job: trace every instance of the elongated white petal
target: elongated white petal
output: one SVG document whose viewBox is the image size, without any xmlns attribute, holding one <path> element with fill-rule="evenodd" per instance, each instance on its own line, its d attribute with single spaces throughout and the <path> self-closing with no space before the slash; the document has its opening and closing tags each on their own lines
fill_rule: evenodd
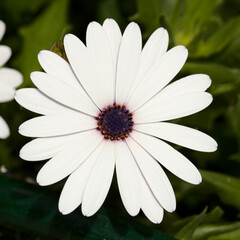
<svg viewBox="0 0 240 240">
<path fill-rule="evenodd" d="M 68 214 L 75 210 L 81 203 L 84 189 L 89 176 L 94 165 L 98 159 L 99 156 L 103 148 L 106 143 L 105 141 L 102 141 L 97 148 L 82 165 L 69 176 L 65 184 L 60 196 L 59 203 L 59 211 L 63 214 Z"/>
<path fill-rule="evenodd" d="M 116 168 L 117 178 L 120 194 L 124 205 L 126 209 L 131 216 L 135 216 L 139 213 L 140 209 L 140 199 L 141 199 L 139 183 L 137 173 L 137 166 L 134 159 L 125 142 L 118 142 L 115 144 L 116 154 Z"/>
<path fill-rule="evenodd" d="M 144 213 L 147 217 L 148 219 L 154 223 L 158 224 L 162 222 L 164 212 L 162 207 L 153 194 L 142 174 L 139 169 L 137 169 L 139 184 L 140 184 L 141 200 L 141 208 Z"/>
<path fill-rule="evenodd" d="M 158 161 L 166 168 L 178 177 L 182 179 L 187 182 L 194 184 L 198 184 L 200 183 L 202 179 L 200 174 L 197 168 L 185 157 L 168 144 L 154 137 L 139 133 L 135 131 L 131 135 L 135 140 L 138 143 L 147 151 Z"/>
<path fill-rule="evenodd" d="M 67 56 L 71 66 L 75 74 L 81 83 L 83 87 L 87 93 L 97 106 L 101 109 L 109 103 L 105 103 L 103 98 L 102 97 L 101 86 L 99 86 L 95 73 L 93 70 L 92 62 L 91 61 L 90 54 L 86 47 L 79 38 L 78 38 L 72 34 L 67 34 L 64 38 L 64 45 L 66 53 Z"/>
<path fill-rule="evenodd" d="M 98 22 L 93 22 L 88 25 L 86 38 L 86 42 L 87 48 L 90 54 L 91 61 L 93 64 L 92 69 L 95 73 L 96 79 L 100 88 L 101 86 L 102 97 L 106 103 L 110 104 L 114 104 L 114 90 L 115 78 L 114 67 L 112 58 L 111 47 L 109 43 L 107 35 L 103 28 Z"/>
<path fill-rule="evenodd" d="M 111 49 L 113 65 L 114 78 L 116 77 L 116 69 L 117 65 L 118 57 L 119 50 L 122 36 L 121 31 L 117 23 L 112 19 L 106 19 L 103 24 L 103 28 L 105 31 L 107 35 Z M 115 80 L 117 79 L 114 79 L 114 88 L 115 90 Z"/>
<path fill-rule="evenodd" d="M 178 80 L 172 83 L 167 86 L 158 94 L 152 99 L 151 98 L 150 102 L 153 101 L 158 102 L 156 101 L 161 101 L 175 97 L 191 93 L 204 92 L 211 84 L 211 80 L 208 75 L 202 74 L 193 74 Z"/>
<path fill-rule="evenodd" d="M 144 67 L 145 71 L 141 70 L 139 70 L 146 73 L 150 68 L 153 64 L 157 63 L 157 62 L 162 55 L 166 53 L 168 46 L 169 40 L 169 36 L 167 30 L 163 28 L 159 28 L 153 32 L 146 43 L 142 51 L 141 58 L 142 64 L 141 62 L 143 69 Z M 145 59 L 145 60 L 143 59 L 144 57 Z M 144 75 L 143 73 L 142 76 Z"/>
<path fill-rule="evenodd" d="M 170 212 L 174 211 L 176 207 L 176 201 L 173 189 L 166 175 L 159 164 L 139 145 L 132 139 L 130 138 L 131 139 L 127 139 L 127 142 L 143 176 L 148 184 L 148 185 L 156 198 L 159 202 L 163 208 Z M 137 134 L 134 134 L 134 138 L 138 139 L 139 138 Z M 161 151 L 158 147 L 157 151 Z"/>
<path fill-rule="evenodd" d="M 50 98 L 42 93 L 37 89 L 33 88 L 25 88 L 23 89 L 19 89 L 15 94 L 15 99 L 20 105 L 29 110 L 36 113 L 44 115 L 61 115 L 65 114 L 67 115 L 71 115 L 82 114 L 77 111 L 61 104 Z"/>
<path fill-rule="evenodd" d="M 18 71 L 14 69 L 8 68 L 4 68 L 4 67 L 0 69 L 0 83 L 8 84 L 10 86 L 14 88 L 18 87 L 22 82 L 23 80 L 22 74 Z"/>
<path fill-rule="evenodd" d="M 145 76 L 143 80 L 134 93 L 134 94 L 128 104 L 129 108 L 133 111 L 139 108 L 156 94 L 170 82 L 176 75 L 180 70 L 184 64 L 187 58 L 188 52 L 186 48 L 182 46 L 176 46 L 163 55 L 159 58 L 158 63 L 155 63 Z"/>
<path fill-rule="evenodd" d="M 8 126 L 4 119 L 0 116 L 0 139 L 4 139 L 8 137 L 10 133 L 9 127 Z"/>
<path fill-rule="evenodd" d="M 141 32 L 139 26 L 135 23 L 130 23 L 124 31 L 120 47 L 117 67 L 116 86 L 116 103 L 123 104 L 127 98 L 128 95 L 136 76 L 139 65 L 141 51 L 142 45 L 142 41 Z"/>
<path fill-rule="evenodd" d="M 107 35 L 111 49 L 113 65 L 114 78 L 113 82 L 114 94 L 114 99 L 115 101 L 116 87 L 116 72 L 118 60 L 119 52 L 122 36 L 121 31 L 117 23 L 112 19 L 106 19 L 103 24 L 103 27 Z"/>
<path fill-rule="evenodd" d="M 1 20 L 0 21 L 0 41 L 1 41 L 6 29 L 5 23 Z"/>
<path fill-rule="evenodd" d="M 115 152 L 114 143 L 110 142 L 107 142 L 104 147 L 97 160 L 94 166 L 88 179 L 84 190 L 82 202 L 82 211 L 83 215 L 88 216 L 92 216 L 100 208 L 104 201 L 106 197 L 110 187 L 114 171 L 115 163 Z"/>
<path fill-rule="evenodd" d="M 0 67 L 4 65 L 9 59 L 11 56 L 12 52 L 10 48 L 8 46 L 0 45 Z"/>
<path fill-rule="evenodd" d="M 15 98 L 14 97 L 15 89 L 7 84 L 3 83 L 0 82 L 0 102 L 6 102 L 11 100 Z"/>
<path fill-rule="evenodd" d="M 128 101 L 134 93 L 136 89 L 142 81 L 147 72 L 150 70 L 153 65 L 158 63 L 158 59 L 167 51 L 169 38 L 168 33 L 164 28 L 158 28 L 158 29 L 154 31 L 146 43 L 141 53 L 139 66 L 137 74 L 126 101 L 126 104 Z"/>
<path fill-rule="evenodd" d="M 86 95 L 85 91 L 83 89 L 80 84 L 80 83 L 74 74 L 72 69 L 69 63 L 64 60 L 63 58 L 56 54 L 50 51 L 46 50 L 43 50 L 39 52 L 38 57 L 39 62 L 46 73 L 53 76 L 53 77 L 57 78 L 81 92 L 81 94 Z"/>
<path fill-rule="evenodd" d="M 46 94 L 46 95 L 64 105 L 77 110 L 91 115 L 96 116 L 98 112 L 98 110 L 94 104 L 87 97 L 83 95 L 77 90 L 56 78 L 55 78 L 48 74 L 41 72 L 33 72 L 30 76 L 33 82 L 38 88 L 38 89 Z"/>
<path fill-rule="evenodd" d="M 143 123 L 161 121 L 165 121 L 175 119 L 182 117 L 188 116 L 198 112 L 204 109 L 210 105 L 213 99 L 211 94 L 204 92 L 197 92 L 195 93 L 191 93 L 178 96 L 168 99 L 160 101 L 153 99 L 147 103 L 137 111 L 134 114 L 134 121 L 137 123 Z"/>
<path fill-rule="evenodd" d="M 70 174 L 79 167 L 96 148 L 102 140 L 102 136 L 95 131 L 91 131 L 87 132 L 84 132 L 80 134 L 78 139 L 73 143 L 65 148 L 50 160 L 42 167 L 37 176 L 37 182 L 42 186 L 49 185 L 57 182 L 61 180 Z"/>
<path fill-rule="evenodd" d="M 82 136 L 79 136 L 83 133 L 75 133 L 77 134 L 72 134 L 63 136 L 40 138 L 35 139 L 24 145 L 22 149 L 20 151 L 20 157 L 25 160 L 32 161 L 38 161 L 48 159 L 53 157 L 56 155 L 70 144 L 74 143 L 74 142 L 78 141 L 79 138 L 82 138 Z"/>
<path fill-rule="evenodd" d="M 75 133 L 87 130 L 96 128 L 97 127 L 96 120 L 92 117 L 91 117 L 81 114 L 77 115 L 76 113 L 76 115 L 68 116 L 64 115 L 50 116 L 42 116 L 31 119 L 23 123 L 19 128 L 19 133 L 22 135 L 30 137 L 49 137 L 70 134 Z"/>
<path fill-rule="evenodd" d="M 155 123 L 143 124 L 135 125 L 134 129 L 138 131 L 152 135 L 162 139 L 179 145 L 185 147 L 195 150 L 199 151 L 208 152 L 212 152 L 216 150 L 217 148 L 217 144 L 215 140 L 206 134 L 197 130 L 187 127 L 171 123 L 159 122 Z"/>
</svg>

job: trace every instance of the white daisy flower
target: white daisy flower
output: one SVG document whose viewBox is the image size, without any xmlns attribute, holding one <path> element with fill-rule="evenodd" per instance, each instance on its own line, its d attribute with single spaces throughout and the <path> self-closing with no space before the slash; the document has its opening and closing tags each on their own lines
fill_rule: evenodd
<svg viewBox="0 0 240 240">
<path fill-rule="evenodd" d="M 0 102 L 6 102 L 14 99 L 15 89 L 17 87 L 22 83 L 22 75 L 16 70 L 8 68 L 2 67 L 9 59 L 11 55 L 11 50 L 8 46 L 2 45 L 0 45 Z M 10 133 L 9 128 L 7 124 L 1 116 L 0 117 L 0 139 L 4 139 L 8 137 Z M 4 22 L 0 20 L 0 42 L 5 32 L 6 27 Z"/>
<path fill-rule="evenodd" d="M 74 35 L 68 33 L 64 38 L 64 46 L 69 63 L 54 53 L 45 50 L 40 52 L 38 56 L 39 61 L 45 72 L 32 72 L 31 78 L 37 89 L 32 88 L 18 90 L 16 94 L 16 100 L 24 107 L 32 111 L 44 115 L 27 121 L 20 126 L 19 131 L 22 135 L 37 138 L 24 146 L 20 152 L 21 158 L 30 161 L 36 161 L 50 159 L 42 168 L 38 174 L 37 181 L 42 186 L 53 184 L 69 176 L 62 191 L 59 202 L 59 209 L 62 214 L 69 214 L 81 204 L 82 212 L 85 216 L 91 216 L 100 208 L 106 197 L 110 187 L 115 167 L 120 194 L 124 205 L 129 214 L 133 216 L 137 215 L 141 209 L 150 220 L 155 223 L 161 223 L 163 216 L 163 210 L 170 212 L 174 211 L 177 206 L 173 189 L 162 167 L 189 183 L 196 184 L 201 183 L 201 175 L 195 166 L 185 157 L 168 144 L 164 140 L 198 151 L 211 152 L 216 150 L 217 144 L 211 137 L 199 131 L 165 121 L 187 116 L 202 110 L 212 102 L 212 96 L 204 91 L 211 85 L 211 80 L 207 75 L 201 74 L 191 75 L 169 84 L 183 66 L 187 58 L 188 52 L 184 46 L 177 46 L 168 51 L 168 32 L 161 27 L 155 31 L 142 49 L 142 38 L 139 26 L 133 22 L 129 24 L 122 35 L 118 25 L 113 19 L 106 19 L 102 26 L 96 22 L 90 23 L 87 29 L 86 38 L 86 45 Z"/>
</svg>

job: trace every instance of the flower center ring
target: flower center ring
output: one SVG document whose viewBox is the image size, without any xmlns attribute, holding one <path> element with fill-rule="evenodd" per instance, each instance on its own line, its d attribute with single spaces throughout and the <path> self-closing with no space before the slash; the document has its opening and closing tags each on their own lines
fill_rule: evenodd
<svg viewBox="0 0 240 240">
<path fill-rule="evenodd" d="M 123 140 L 129 136 L 129 134 L 132 130 L 134 124 L 133 119 L 133 113 L 129 112 L 129 110 L 123 105 L 118 105 L 114 104 L 114 105 L 108 107 L 102 110 L 98 117 L 95 119 L 98 121 L 98 125 L 97 130 L 101 132 L 105 139 L 116 140 Z"/>
</svg>

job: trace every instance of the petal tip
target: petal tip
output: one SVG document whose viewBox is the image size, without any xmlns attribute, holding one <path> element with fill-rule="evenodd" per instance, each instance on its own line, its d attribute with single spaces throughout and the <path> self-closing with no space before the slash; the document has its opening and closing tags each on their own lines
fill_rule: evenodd
<svg viewBox="0 0 240 240">
<path fill-rule="evenodd" d="M 199 185 L 202 181 L 202 179 L 201 174 L 197 180 L 196 179 L 195 185 Z"/>
<path fill-rule="evenodd" d="M 212 144 L 211 148 L 209 152 L 213 152 L 217 151 L 218 147 L 218 143 L 212 138 L 211 137 L 212 143 Z"/>
<path fill-rule="evenodd" d="M 65 35 L 63 41 L 65 46 L 65 42 L 67 41 L 74 36 L 76 36 L 70 33 L 68 33 L 66 34 Z"/>
<path fill-rule="evenodd" d="M 129 211 L 128 209 L 129 216 L 130 215 L 133 217 L 137 216 L 140 210 L 140 208 L 138 209 L 133 210 Z"/>
<path fill-rule="evenodd" d="M 31 78 L 33 78 L 36 76 L 36 72 L 34 71 L 35 72 L 31 72 L 30 75 L 31 80 L 34 80 Z"/>
<path fill-rule="evenodd" d="M 116 21 L 114 19 L 110 18 L 106 18 L 104 22 L 114 22 L 115 24 Z"/>
<path fill-rule="evenodd" d="M 47 50 L 41 50 L 40 52 L 39 50 L 38 56 L 38 60 L 42 58 L 44 55 L 49 53 L 51 51 Z"/>
<path fill-rule="evenodd" d="M 82 208 L 82 212 L 83 216 L 88 217 L 92 216 L 90 215 L 92 214 L 85 212 Z"/>
<path fill-rule="evenodd" d="M 19 153 L 19 157 L 24 160 L 25 160 L 24 155 L 24 153 L 22 149 L 21 149 Z"/>
<path fill-rule="evenodd" d="M 126 29 L 131 29 L 131 31 L 136 30 L 137 30 L 141 31 L 139 25 L 135 22 L 130 22 L 125 30 L 126 32 Z"/>
<path fill-rule="evenodd" d="M 41 174 L 42 176 L 41 172 L 42 171 L 40 171 L 37 176 L 36 179 L 36 183 L 37 181 L 38 185 L 43 186 L 51 185 L 47 183 L 43 180 L 45 179 L 42 179 L 42 178 Z"/>
<path fill-rule="evenodd" d="M 44 53 L 42 52 L 46 50 L 40 50 L 38 54 L 38 58 L 39 57 Z"/>
<path fill-rule="evenodd" d="M 18 98 L 19 94 L 20 94 L 21 94 L 21 89 L 17 90 L 16 89 L 14 96 L 15 99 Z M 20 93 L 19 93 L 19 92 L 20 92 Z"/>
<path fill-rule="evenodd" d="M 64 210 L 64 208 L 60 206 L 57 208 L 59 208 L 59 212 L 63 215 L 67 215 L 72 212 Z"/>
</svg>

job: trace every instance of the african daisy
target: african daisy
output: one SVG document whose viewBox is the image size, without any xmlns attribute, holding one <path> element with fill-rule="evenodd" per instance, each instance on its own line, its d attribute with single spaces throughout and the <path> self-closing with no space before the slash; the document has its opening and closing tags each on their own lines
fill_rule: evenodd
<svg viewBox="0 0 240 240">
<path fill-rule="evenodd" d="M 11 55 L 11 50 L 8 46 L 2 45 L 0 45 L 0 103 L 3 102 L 7 102 L 14 99 L 15 88 L 19 86 L 22 82 L 22 75 L 16 70 L 8 68 L 2 67 L 9 59 Z M 7 124 L 1 116 L 0 117 L 0 139 L 4 139 L 8 137 L 10 133 L 9 128 Z M 0 42 L 5 32 L 6 27 L 4 22 L 0 20 Z"/>
<path fill-rule="evenodd" d="M 211 85 L 211 80 L 207 75 L 199 74 L 188 76 L 169 84 L 183 66 L 187 58 L 188 52 L 184 46 L 177 46 L 168 51 L 168 32 L 161 27 L 155 31 L 142 49 L 142 38 L 139 26 L 133 22 L 129 24 L 122 35 L 118 25 L 113 19 L 106 19 L 102 26 L 96 22 L 90 23 L 87 29 L 86 38 L 86 45 L 74 35 L 68 33 L 64 38 L 64 46 L 68 62 L 51 51 L 41 51 L 38 56 L 39 61 L 45 72 L 32 72 L 31 78 L 37 89 L 33 88 L 17 90 L 16 100 L 24 107 L 43 116 L 37 117 L 27 121 L 19 127 L 19 131 L 22 135 L 36 138 L 24 146 L 20 152 L 21 158 L 30 161 L 36 161 L 50 159 L 42 168 L 38 174 L 37 181 L 42 186 L 53 184 L 69 176 L 62 191 L 59 202 L 59 210 L 64 214 L 72 213 L 81 203 L 82 213 L 86 216 L 91 216 L 100 208 L 106 197 L 110 187 L 115 167 L 120 194 L 124 205 L 130 215 L 135 216 L 141 209 L 150 220 L 155 223 L 161 223 L 163 216 L 163 209 L 170 212 L 175 211 L 176 203 L 174 192 L 162 166 L 180 178 L 192 184 L 199 184 L 201 180 L 201 175 L 195 166 L 185 157 L 168 144 L 164 140 L 198 151 L 211 152 L 216 150 L 217 144 L 211 137 L 199 131 L 165 121 L 187 116 L 200 111 L 207 107 L 212 101 L 212 96 L 204 91 Z"/>
</svg>

